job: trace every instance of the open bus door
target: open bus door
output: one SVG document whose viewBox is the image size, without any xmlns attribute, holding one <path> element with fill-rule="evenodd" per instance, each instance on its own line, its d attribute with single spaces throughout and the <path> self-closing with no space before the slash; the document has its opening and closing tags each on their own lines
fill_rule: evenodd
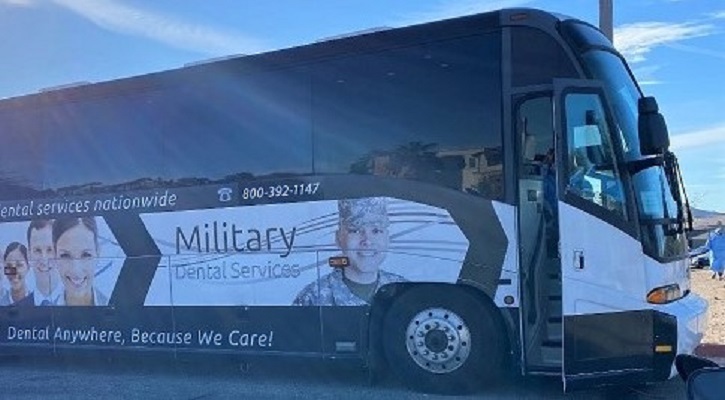
<svg viewBox="0 0 725 400">
<path fill-rule="evenodd" d="M 592 81 L 555 80 L 553 105 L 557 164 L 558 207 L 562 288 L 562 366 L 564 389 L 568 390 L 581 385 L 610 383 L 625 384 L 630 379 L 645 379 L 651 371 L 653 336 L 650 310 L 643 310 L 645 272 L 643 266 L 643 255 L 630 210 L 631 198 L 619 166 L 622 143 L 603 89 Z"/>
</svg>

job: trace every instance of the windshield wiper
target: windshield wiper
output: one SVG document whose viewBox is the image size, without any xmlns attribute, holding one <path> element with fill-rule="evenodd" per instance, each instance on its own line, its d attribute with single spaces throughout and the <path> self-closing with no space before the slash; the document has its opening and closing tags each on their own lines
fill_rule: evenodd
<svg viewBox="0 0 725 400">
<path fill-rule="evenodd" d="M 663 165 L 666 178 L 669 183 L 671 194 L 676 203 L 677 207 L 678 233 L 682 233 L 685 231 L 693 231 L 693 226 L 692 215 L 681 172 L 677 158 L 671 151 L 667 151 L 664 155 L 663 160 Z M 686 212 L 686 225 L 683 223 L 685 219 Z"/>
</svg>

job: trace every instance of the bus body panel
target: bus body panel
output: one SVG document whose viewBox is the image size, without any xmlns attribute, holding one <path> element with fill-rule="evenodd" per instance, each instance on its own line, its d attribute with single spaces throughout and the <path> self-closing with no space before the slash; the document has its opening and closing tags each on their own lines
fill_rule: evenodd
<svg viewBox="0 0 725 400">
<path fill-rule="evenodd" d="M 708 315 L 707 311 L 708 307 L 707 301 L 696 294 L 693 293 L 681 299 L 674 302 L 656 307 L 657 311 L 671 315 L 677 318 L 677 354 L 694 354 L 695 350 L 702 340 L 707 329 L 708 319 Z M 672 364 L 669 378 L 674 378 L 677 374 L 676 368 Z"/>
<path fill-rule="evenodd" d="M 447 204 L 451 211 L 412 201 L 386 197 L 357 198 L 357 193 L 410 193 L 406 187 L 387 190 L 378 182 L 376 191 L 358 185 L 351 191 L 345 189 L 340 178 L 322 178 L 298 185 L 319 185 L 318 200 L 267 204 L 269 199 L 248 200 L 261 204 L 153 212 L 154 206 L 141 207 L 143 212 L 128 210 L 95 217 L 99 241 L 97 264 L 93 279 L 93 302 L 84 307 L 74 307 L 62 296 L 50 307 L 1 307 L 7 313 L 18 311 L 17 324 L 6 318 L 6 342 L 13 346 L 37 342 L 63 353 L 75 349 L 164 349 L 174 351 L 219 351 L 240 354 L 248 353 L 360 355 L 368 306 L 361 300 L 350 302 L 349 293 L 325 295 L 324 290 L 337 290 L 324 284 L 343 267 L 331 267 L 332 260 L 343 256 L 336 239 L 343 210 L 338 200 L 319 200 L 341 196 L 349 202 L 383 200 L 390 238 L 385 250 L 385 275 L 392 282 L 476 282 L 476 287 L 493 292 L 505 274 L 502 269 L 508 242 L 499 224 L 491 201 L 470 201 L 466 195 L 436 196 L 436 188 L 417 188 L 415 196 L 437 204 Z M 24 237 L 28 221 L 4 222 L 1 241 L 8 242 Z M 186 196 L 199 197 L 199 189 L 164 191 L 180 205 L 193 206 Z M 229 191 L 209 187 L 222 206 L 227 204 Z M 97 199 L 61 200 L 102 204 L 108 196 L 100 195 Z M 126 192 L 125 199 L 144 198 L 148 194 Z M 226 185 L 237 195 L 242 196 L 240 186 Z M 56 256 L 55 264 L 69 263 L 61 256 Z M 377 182 L 362 176 L 359 183 Z M 471 241 L 482 243 L 469 249 Z M 45 207 L 36 201 L 33 207 Z M 516 289 L 514 279 L 508 285 Z M 68 220 L 65 215 L 55 221 Z"/>
<path fill-rule="evenodd" d="M 647 308 L 645 288 L 643 284 L 645 276 L 639 242 L 612 226 L 564 202 L 559 202 L 560 219 L 562 234 L 561 245 L 563 278 L 569 281 L 564 286 L 564 315 L 577 315 L 619 311 L 637 310 Z M 613 281 L 612 277 L 619 278 Z"/>
<path fill-rule="evenodd" d="M 518 308 L 520 304 L 519 300 L 521 296 L 518 275 L 519 264 L 518 249 L 518 237 L 515 230 L 516 226 L 516 209 L 509 205 L 498 202 L 493 203 L 499 222 L 508 240 L 508 245 L 506 249 L 506 253 L 494 299 L 496 306 L 504 308 Z"/>
</svg>

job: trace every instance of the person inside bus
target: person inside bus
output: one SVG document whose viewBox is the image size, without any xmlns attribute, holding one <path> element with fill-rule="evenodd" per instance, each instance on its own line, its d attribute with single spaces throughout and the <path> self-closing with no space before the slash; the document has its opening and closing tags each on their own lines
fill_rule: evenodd
<svg viewBox="0 0 725 400">
<path fill-rule="evenodd" d="M 336 268 L 331 272 L 303 288 L 294 301 L 293 305 L 332 305 L 353 306 L 369 304 L 376 291 L 382 286 L 389 283 L 407 281 L 402 276 L 382 270 L 380 266 L 386 258 L 389 241 L 389 222 L 385 198 L 342 199 L 338 201 L 338 229 L 335 235 L 336 242 L 343 254 L 349 261 L 348 265 L 342 268 Z"/>
<path fill-rule="evenodd" d="M 52 235 L 58 272 L 64 289 L 62 295 L 58 297 L 57 305 L 78 306 L 101 306 L 108 305 L 108 298 L 93 286 L 99 250 L 97 225 L 94 217 L 66 218 L 55 219 L 52 230 Z"/>
<path fill-rule="evenodd" d="M 577 148 L 572 150 L 570 165 L 570 175 L 567 190 L 579 196 L 591 201 L 594 199 L 595 195 L 592 185 L 587 179 L 587 176 L 593 171 L 594 167 L 587 154 L 586 148 Z"/>
<path fill-rule="evenodd" d="M 547 255 L 551 258 L 558 258 L 558 210 L 557 187 L 556 175 L 555 152 L 553 148 L 550 148 L 542 161 L 542 172 L 543 210 L 545 226 Z"/>
<path fill-rule="evenodd" d="M 52 229 L 53 221 L 44 219 L 32 220 L 27 229 L 28 255 L 29 261 L 35 276 L 36 285 L 34 293 L 35 306 L 46 306 L 55 305 L 62 291 L 57 271 L 53 264 L 54 251 L 52 237 Z"/>
<path fill-rule="evenodd" d="M 20 306 L 30 306 L 34 305 L 33 293 L 29 290 L 26 279 L 29 271 L 27 249 L 24 245 L 18 242 L 12 242 L 7 247 L 4 253 L 4 273 L 10 284 L 10 290 L 5 294 L 6 298 L 2 303 Z"/>
</svg>

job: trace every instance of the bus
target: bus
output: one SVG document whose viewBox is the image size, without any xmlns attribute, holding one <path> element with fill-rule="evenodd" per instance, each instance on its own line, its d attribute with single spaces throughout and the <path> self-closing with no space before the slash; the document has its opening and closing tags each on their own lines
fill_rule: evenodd
<svg viewBox="0 0 725 400">
<path fill-rule="evenodd" d="M 707 302 L 691 291 L 686 234 L 689 210 L 676 158 L 670 151 L 666 125 L 654 98 L 643 95 L 623 57 L 595 27 L 573 18 L 531 9 L 508 9 L 400 28 L 375 30 L 280 50 L 213 61 L 145 75 L 42 92 L 0 100 L 0 239 L 4 264 L 0 302 L 0 347 L 3 354 L 59 355 L 103 351 L 153 351 L 181 356 L 192 353 L 226 354 L 233 357 L 284 356 L 362 360 L 371 371 L 389 370 L 410 386 L 426 391 L 470 391 L 508 369 L 524 376 L 547 375 L 561 379 L 566 390 L 589 385 L 663 381 L 674 375 L 674 356 L 694 352 L 706 327 Z"/>
</svg>

